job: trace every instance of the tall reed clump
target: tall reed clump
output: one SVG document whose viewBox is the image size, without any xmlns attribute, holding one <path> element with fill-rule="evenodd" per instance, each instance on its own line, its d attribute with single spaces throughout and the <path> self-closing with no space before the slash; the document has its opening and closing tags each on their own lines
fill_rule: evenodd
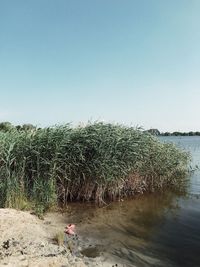
<svg viewBox="0 0 200 267">
<path fill-rule="evenodd" d="M 0 203 L 1 207 L 19 207 L 27 202 L 33 203 L 38 207 L 44 210 L 49 208 L 61 201 L 64 205 L 67 201 L 75 201 L 79 200 L 88 201 L 92 200 L 98 203 L 102 203 L 106 200 L 112 200 L 134 194 L 157 190 L 164 187 L 173 185 L 179 187 L 183 180 L 188 168 L 189 155 L 171 144 L 164 144 L 160 142 L 154 137 L 135 128 L 117 125 L 100 123 L 95 123 L 80 127 L 73 128 L 69 125 L 23 131 L 12 130 L 8 132 L 0 134 Z"/>
</svg>

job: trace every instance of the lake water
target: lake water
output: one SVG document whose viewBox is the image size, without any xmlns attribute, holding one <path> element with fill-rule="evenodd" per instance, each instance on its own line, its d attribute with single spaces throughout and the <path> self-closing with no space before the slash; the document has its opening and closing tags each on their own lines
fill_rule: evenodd
<svg viewBox="0 0 200 267">
<path fill-rule="evenodd" d="M 122 263 L 127 266 L 149 267 L 147 266 L 158 267 L 168 266 L 171 267 L 200 267 L 200 172 L 196 171 L 191 175 L 188 187 L 188 193 L 185 195 L 177 195 L 176 193 L 169 191 L 162 193 L 147 194 L 123 202 L 113 203 L 103 208 L 96 208 L 90 204 L 74 204 L 70 205 L 73 223 L 74 222 L 80 225 L 80 234 L 86 238 L 94 238 L 99 244 L 99 250 L 105 257 L 112 258 L 117 263 Z M 160 141 L 173 142 L 191 153 L 192 157 L 192 166 L 200 165 L 200 137 L 160 137 Z"/>
</svg>

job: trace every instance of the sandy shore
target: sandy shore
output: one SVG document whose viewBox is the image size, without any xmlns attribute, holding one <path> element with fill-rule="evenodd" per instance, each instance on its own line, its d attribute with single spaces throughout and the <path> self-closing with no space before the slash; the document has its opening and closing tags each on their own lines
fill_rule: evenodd
<svg viewBox="0 0 200 267">
<path fill-rule="evenodd" d="M 116 266 L 121 267 L 122 265 L 114 262 L 110 259 L 106 259 L 101 255 L 97 255 L 94 257 L 89 257 L 83 256 L 82 251 L 87 250 L 92 251 L 95 244 L 90 242 L 90 240 L 85 241 L 78 237 L 78 241 L 71 241 L 74 242 L 71 249 L 66 244 L 64 245 L 58 246 L 54 239 L 56 233 L 63 231 L 67 223 L 68 223 L 66 214 L 64 217 L 61 213 L 50 213 L 45 216 L 44 220 L 41 220 L 28 212 L 26 212 L 10 209 L 0 209 L 0 266 L 19 267 L 83 267 L 87 266 L 91 267 L 95 266 L 108 267 Z"/>
</svg>

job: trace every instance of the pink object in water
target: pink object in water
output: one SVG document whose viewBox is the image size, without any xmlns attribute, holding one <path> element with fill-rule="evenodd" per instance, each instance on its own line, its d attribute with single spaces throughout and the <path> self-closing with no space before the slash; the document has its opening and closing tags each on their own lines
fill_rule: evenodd
<svg viewBox="0 0 200 267">
<path fill-rule="evenodd" d="M 75 225 L 74 224 L 71 224 L 67 225 L 65 229 L 65 233 L 71 235 L 75 235 Z"/>
</svg>

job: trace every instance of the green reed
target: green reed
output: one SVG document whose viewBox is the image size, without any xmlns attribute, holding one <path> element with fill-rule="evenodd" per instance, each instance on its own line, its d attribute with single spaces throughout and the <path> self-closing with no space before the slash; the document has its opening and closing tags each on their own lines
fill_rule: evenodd
<svg viewBox="0 0 200 267">
<path fill-rule="evenodd" d="M 27 207 L 26 203 L 31 203 L 37 208 L 45 210 L 61 202 L 65 204 L 69 201 L 94 201 L 101 204 L 105 201 L 110 201 L 143 192 L 158 190 L 167 186 L 171 186 L 180 187 L 183 180 L 188 170 L 189 155 L 172 144 L 164 144 L 158 141 L 158 139 L 147 133 L 135 128 L 118 125 L 99 123 L 95 123 L 80 127 L 73 128 L 69 124 L 41 129 L 35 129 L 23 131 L 18 131 L 14 129 L 4 133 L 0 131 L 0 207 Z"/>
</svg>

